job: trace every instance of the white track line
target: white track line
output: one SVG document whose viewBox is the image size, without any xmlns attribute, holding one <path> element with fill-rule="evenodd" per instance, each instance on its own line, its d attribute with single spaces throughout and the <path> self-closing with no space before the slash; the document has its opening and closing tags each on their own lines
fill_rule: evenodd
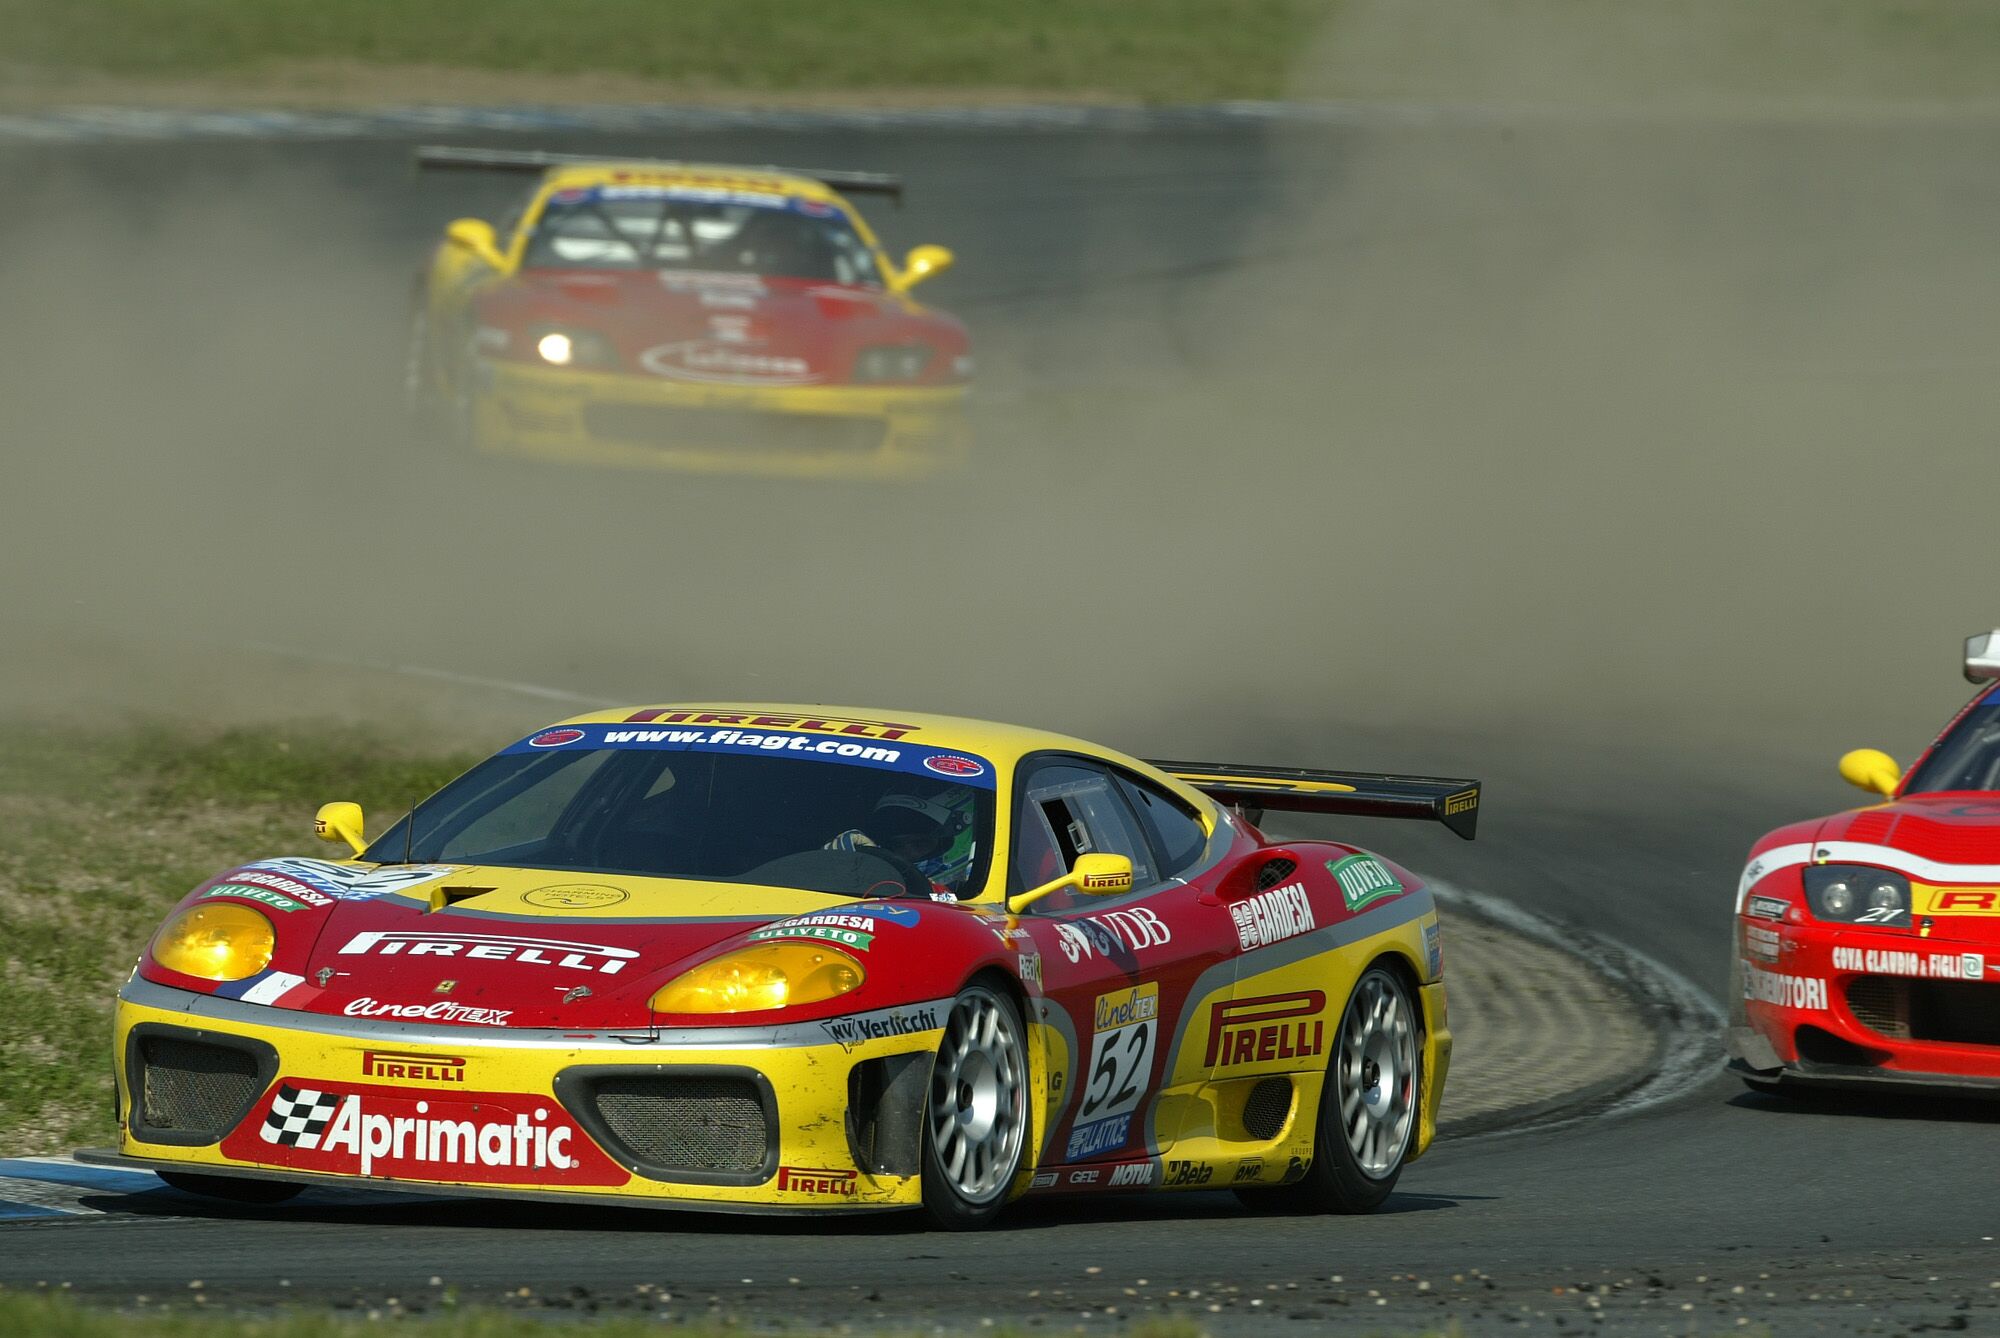
<svg viewBox="0 0 2000 1338">
<path fill-rule="evenodd" d="M 272 655 L 336 667 L 354 668 L 513 693 L 548 700 L 601 708 L 616 705 L 619 699 L 605 695 L 589 695 L 535 684 L 470 675 L 430 667 L 325 655 L 275 643 L 253 642 L 245 644 L 245 649 Z"/>
</svg>

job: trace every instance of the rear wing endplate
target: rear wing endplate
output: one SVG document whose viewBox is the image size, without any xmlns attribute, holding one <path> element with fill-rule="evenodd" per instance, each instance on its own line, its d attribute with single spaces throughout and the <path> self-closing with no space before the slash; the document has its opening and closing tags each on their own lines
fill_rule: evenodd
<svg viewBox="0 0 2000 1338">
<path fill-rule="evenodd" d="M 667 168 L 713 168 L 719 166 L 668 160 L 524 150 L 423 146 L 415 150 L 415 163 L 420 170 L 449 170 L 539 172 L 565 165 L 628 163 L 639 166 Z M 766 165 L 738 170 L 768 171 L 815 180 L 838 192 L 886 194 L 900 207 L 904 187 L 902 178 L 893 174 L 837 170 L 794 169 Z"/>
<path fill-rule="evenodd" d="M 1257 823 L 1265 810 L 1360 816 L 1436 820 L 1466 841 L 1475 838 L 1481 783 L 1471 780 L 1229 764 L 1150 760 L 1148 764 L 1222 802 L 1242 809 Z"/>
</svg>

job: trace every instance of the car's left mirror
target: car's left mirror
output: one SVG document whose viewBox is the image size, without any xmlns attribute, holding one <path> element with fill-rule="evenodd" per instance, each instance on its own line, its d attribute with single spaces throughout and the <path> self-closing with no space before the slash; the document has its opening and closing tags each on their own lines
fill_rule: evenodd
<svg viewBox="0 0 2000 1338">
<path fill-rule="evenodd" d="M 498 269 L 505 267 L 505 261 L 500 251 L 497 237 L 491 225 L 483 220 L 475 218 L 461 218 L 451 222 L 446 229 L 446 239 L 451 245 L 470 253 L 490 267 Z"/>
<path fill-rule="evenodd" d="M 314 825 L 315 834 L 324 841 L 345 841 L 354 854 L 358 855 L 366 849 L 363 810 L 354 802 L 339 801 L 323 805 L 316 814 Z"/>
<path fill-rule="evenodd" d="M 1901 781 L 1901 770 L 1888 754 L 1876 749 L 1857 749 L 1844 754 L 1839 761 L 1839 770 L 1843 779 L 1858 788 L 1887 797 L 1894 795 Z"/>
<path fill-rule="evenodd" d="M 1131 891 L 1134 883 L 1134 870 L 1130 856 L 1114 853 L 1092 853 L 1079 856 L 1074 867 L 1067 873 L 1041 886 L 1010 897 L 1007 902 L 1009 913 L 1017 913 L 1056 891 L 1069 889 L 1091 896 L 1116 895 Z"/>
<path fill-rule="evenodd" d="M 912 249 L 905 258 L 901 270 L 901 287 L 907 289 L 951 267 L 955 261 L 955 254 L 947 248 L 937 245 L 921 245 Z"/>
</svg>

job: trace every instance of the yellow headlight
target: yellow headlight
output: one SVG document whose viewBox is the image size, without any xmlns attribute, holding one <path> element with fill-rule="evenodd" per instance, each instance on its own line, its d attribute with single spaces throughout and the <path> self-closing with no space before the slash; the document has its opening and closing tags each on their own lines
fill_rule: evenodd
<svg viewBox="0 0 2000 1338">
<path fill-rule="evenodd" d="M 274 950 L 274 932 L 271 922 L 261 913 L 247 906 L 221 902 L 206 902 L 175 914 L 157 933 L 151 947 L 152 957 L 164 967 L 192 976 L 217 981 L 233 981 L 251 977 L 268 966 Z"/>
<path fill-rule="evenodd" d="M 866 975 L 860 963 L 845 953 L 818 943 L 787 942 L 763 944 L 731 953 L 689 971 L 660 989 L 650 1003 L 656 1013 L 708 1014 L 763 1011 L 818 1002 L 847 993 L 863 984 Z"/>
</svg>

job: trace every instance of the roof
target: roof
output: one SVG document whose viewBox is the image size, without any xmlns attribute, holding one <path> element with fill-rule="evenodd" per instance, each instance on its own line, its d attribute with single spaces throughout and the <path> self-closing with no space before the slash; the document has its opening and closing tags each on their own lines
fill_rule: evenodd
<svg viewBox="0 0 2000 1338">
<path fill-rule="evenodd" d="M 609 159 L 599 162 L 587 162 L 551 168 L 544 177 L 544 183 L 556 189 L 579 189 L 609 185 L 678 186 L 775 193 L 796 197 L 833 202 L 838 198 L 826 184 L 810 177 L 777 170 L 710 164 L 666 164 L 658 162 Z"/>
</svg>

